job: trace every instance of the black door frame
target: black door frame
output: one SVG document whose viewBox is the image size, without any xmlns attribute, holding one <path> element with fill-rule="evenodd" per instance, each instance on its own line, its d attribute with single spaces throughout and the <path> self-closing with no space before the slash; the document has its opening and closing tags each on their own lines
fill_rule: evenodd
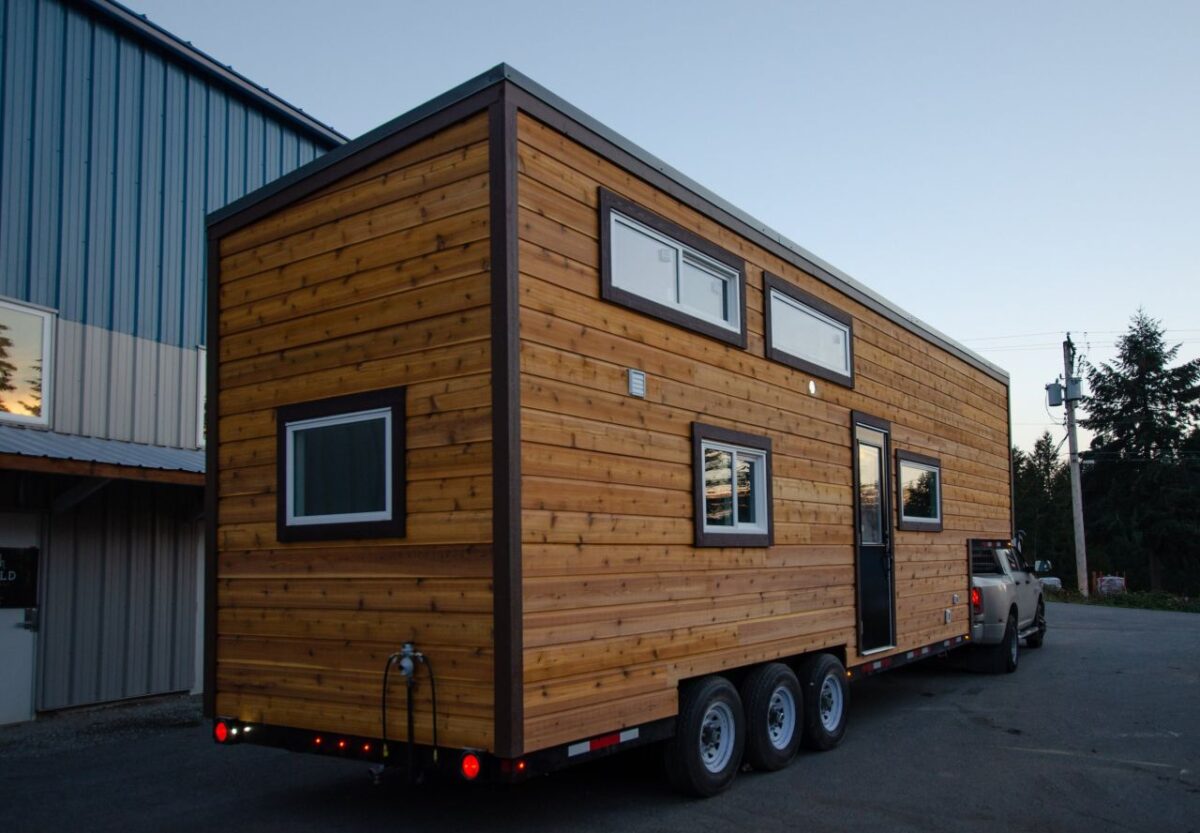
<svg viewBox="0 0 1200 833">
<path fill-rule="evenodd" d="M 895 551 L 894 547 L 895 539 L 891 499 L 891 426 L 890 422 L 859 411 L 852 411 L 850 436 L 853 474 L 853 517 L 856 596 L 856 616 L 858 653 L 881 651 L 896 645 Z M 864 649 L 863 642 L 864 631 L 862 615 L 861 544 L 859 508 L 860 477 L 857 430 L 859 425 L 880 432 L 884 435 L 881 463 L 881 495 L 885 544 L 891 567 L 888 572 L 889 600 L 889 626 L 891 638 L 888 644 Z"/>
</svg>

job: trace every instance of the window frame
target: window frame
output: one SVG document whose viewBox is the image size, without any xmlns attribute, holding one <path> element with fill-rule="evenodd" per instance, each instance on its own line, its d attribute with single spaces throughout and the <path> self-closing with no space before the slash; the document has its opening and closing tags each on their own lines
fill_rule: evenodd
<svg viewBox="0 0 1200 833">
<path fill-rule="evenodd" d="M 943 506 L 943 495 L 944 483 L 940 459 L 897 448 L 895 452 L 896 465 L 897 529 L 907 531 L 942 532 L 944 523 Z M 904 514 L 903 480 L 903 467 L 905 463 L 936 472 L 937 484 L 935 505 L 937 513 L 936 518 L 928 519 L 915 518 Z"/>
<path fill-rule="evenodd" d="M 406 533 L 405 427 L 406 417 L 405 387 L 387 389 L 281 406 L 276 409 L 276 536 L 279 541 L 346 540 L 369 538 L 403 538 Z M 338 417 L 367 419 L 370 412 L 386 412 L 390 425 L 386 436 L 390 458 L 390 499 L 387 510 L 389 517 L 370 517 L 358 520 L 352 519 L 358 514 L 315 516 L 320 520 L 296 522 L 292 513 L 293 493 L 292 475 L 294 446 L 291 440 L 298 423 L 311 426 L 339 424 Z"/>
<path fill-rule="evenodd" d="M 50 428 L 53 401 L 54 365 L 54 349 L 57 327 L 57 310 L 5 297 L 0 297 L 0 306 L 21 313 L 36 315 L 43 319 L 42 347 L 41 414 L 35 417 L 9 412 L 0 412 L 0 422 L 4 422 L 38 428 Z"/>
<path fill-rule="evenodd" d="M 772 444 L 770 438 L 693 421 L 692 426 L 693 461 L 694 547 L 768 547 L 774 545 L 772 470 Z M 764 462 L 762 504 L 764 508 L 764 521 L 761 531 L 753 531 L 746 527 L 732 527 L 727 530 L 708 526 L 706 522 L 704 467 L 704 448 L 714 446 L 735 451 L 740 449 L 762 455 Z"/>
<path fill-rule="evenodd" d="M 797 287 L 777 275 L 763 271 L 764 317 L 764 334 L 765 356 L 769 359 L 825 380 L 853 389 L 855 381 L 854 340 L 854 323 L 851 315 L 821 299 Z M 773 310 L 772 295 L 774 291 L 794 303 L 846 327 L 849 374 L 844 374 L 775 347 L 773 341 Z"/>
<path fill-rule="evenodd" d="M 605 300 L 672 324 L 744 349 L 747 345 L 746 272 L 743 259 L 669 220 L 600 186 L 599 196 L 601 297 Z M 738 305 L 737 328 L 728 327 L 678 307 L 669 306 L 615 285 L 612 274 L 612 225 L 614 212 L 660 236 L 681 249 L 680 255 L 689 250 L 704 259 L 711 260 L 736 273 L 734 294 Z"/>
</svg>

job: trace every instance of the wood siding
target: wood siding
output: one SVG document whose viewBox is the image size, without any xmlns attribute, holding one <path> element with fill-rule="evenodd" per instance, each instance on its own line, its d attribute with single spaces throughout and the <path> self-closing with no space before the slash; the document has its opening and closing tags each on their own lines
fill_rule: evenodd
<svg viewBox="0 0 1200 833">
<path fill-rule="evenodd" d="M 386 657 L 409 639 L 430 656 L 437 671 L 439 740 L 443 745 L 491 748 L 493 739 L 491 392 L 488 115 L 481 113 L 395 153 L 220 240 L 216 713 L 269 724 L 379 736 L 381 679 Z M 283 405 L 406 385 L 407 532 L 403 539 L 281 543 L 276 536 L 276 408 Z M 389 703 L 389 738 L 405 740 L 405 687 L 394 674 Z M 416 740 L 432 742 L 429 685 L 422 681 L 417 688 Z"/>
<path fill-rule="evenodd" d="M 894 532 L 897 652 L 968 631 L 966 538 L 1009 535 L 1007 390 L 1004 385 L 666 195 L 524 113 L 518 119 L 518 221 L 520 288 L 525 747 L 528 751 L 675 714 L 679 679 L 820 648 L 845 648 L 847 664 L 858 663 L 851 457 L 851 409 L 892 422 L 892 447 L 939 457 L 942 463 L 944 532 Z M 600 300 L 598 190 L 602 185 L 746 259 L 748 349 L 740 349 Z M 771 438 L 774 450 L 774 546 L 767 548 L 693 548 L 691 423 L 695 420 Z M 808 395 L 810 375 L 764 358 L 764 269 L 854 316 L 854 390 L 817 378 L 817 396 Z M 627 396 L 626 367 L 647 373 L 646 399 Z"/>
</svg>

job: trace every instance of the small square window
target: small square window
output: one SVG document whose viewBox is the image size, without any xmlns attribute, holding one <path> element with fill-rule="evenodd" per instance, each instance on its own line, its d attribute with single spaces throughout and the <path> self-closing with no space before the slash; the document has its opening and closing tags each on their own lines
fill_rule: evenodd
<svg viewBox="0 0 1200 833">
<path fill-rule="evenodd" d="M 897 498 L 899 514 L 898 529 L 913 531 L 942 531 L 940 461 L 935 458 L 897 449 Z"/>
<path fill-rule="evenodd" d="M 52 390 L 53 342 L 56 317 L 53 312 L 10 301 L 0 300 L 0 420 L 36 426 L 48 426 L 50 421 L 50 394 Z"/>
<path fill-rule="evenodd" d="M 853 387 L 853 322 L 849 315 L 818 298 L 769 273 L 764 273 L 766 352 L 768 358 L 826 380 Z"/>
<path fill-rule="evenodd" d="M 403 388 L 390 391 L 357 395 L 280 408 L 278 420 L 279 470 L 278 537 L 282 540 L 296 540 L 404 536 L 404 497 Z"/>
<path fill-rule="evenodd" d="M 605 189 L 600 189 L 601 263 L 601 294 L 604 299 L 743 348 L 746 343 L 744 262 L 735 255 L 660 216 Z"/>
<path fill-rule="evenodd" d="M 706 547 L 733 546 L 769 546 L 773 543 L 770 456 L 770 439 L 699 423 L 693 423 L 693 439 L 696 485 L 695 544 Z"/>
</svg>

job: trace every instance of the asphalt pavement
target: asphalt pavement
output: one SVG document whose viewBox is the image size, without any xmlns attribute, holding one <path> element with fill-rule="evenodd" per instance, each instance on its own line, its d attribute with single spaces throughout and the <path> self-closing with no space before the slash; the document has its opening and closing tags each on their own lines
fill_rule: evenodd
<svg viewBox="0 0 1200 833">
<path fill-rule="evenodd" d="M 770 775 L 743 771 L 727 793 L 709 800 L 680 799 L 665 786 L 655 749 L 635 751 L 511 787 L 433 783 L 411 788 L 395 775 L 373 787 L 363 765 L 249 746 L 216 747 L 192 697 L 57 716 L 17 727 L 0 727 L 0 784 L 4 831 L 384 831 L 688 831 L 709 830 L 800 831 L 1200 831 L 1200 615 L 1051 604 L 1045 647 L 1023 651 L 1016 674 L 996 676 L 973 673 L 956 662 L 926 662 L 858 682 L 851 689 L 849 728 L 844 743 L 831 753 L 802 753 L 788 769 Z"/>
</svg>

